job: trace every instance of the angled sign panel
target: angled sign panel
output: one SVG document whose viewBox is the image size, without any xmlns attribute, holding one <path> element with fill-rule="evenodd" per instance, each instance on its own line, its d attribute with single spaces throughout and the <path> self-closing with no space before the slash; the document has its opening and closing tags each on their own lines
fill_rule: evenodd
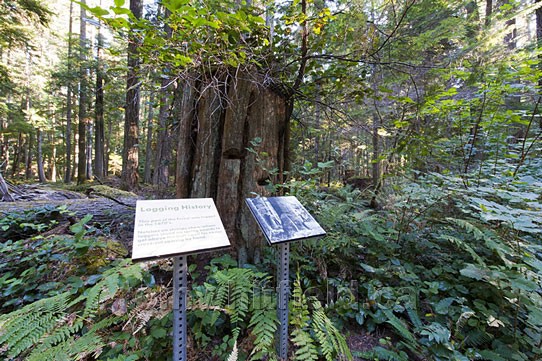
<svg viewBox="0 0 542 361">
<path fill-rule="evenodd" d="M 279 243 L 316 237 L 324 236 L 326 233 L 316 221 L 294 196 L 284 196 L 282 197 L 267 197 L 247 198 L 246 202 L 248 206 L 270 245 Z"/>
</svg>

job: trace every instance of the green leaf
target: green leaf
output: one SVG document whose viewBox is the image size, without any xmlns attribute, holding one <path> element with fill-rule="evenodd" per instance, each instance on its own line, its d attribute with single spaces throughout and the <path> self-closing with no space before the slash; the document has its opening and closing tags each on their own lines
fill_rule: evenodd
<svg viewBox="0 0 542 361">
<path fill-rule="evenodd" d="M 472 264 L 468 264 L 464 269 L 460 270 L 460 274 L 466 277 L 468 277 L 477 280 L 485 280 L 489 279 L 489 277 L 490 273 L 485 270 L 479 268 Z"/>
<path fill-rule="evenodd" d="M 151 328 L 151 333 L 152 337 L 156 339 L 163 338 L 167 335 L 167 330 L 161 327 Z"/>
</svg>

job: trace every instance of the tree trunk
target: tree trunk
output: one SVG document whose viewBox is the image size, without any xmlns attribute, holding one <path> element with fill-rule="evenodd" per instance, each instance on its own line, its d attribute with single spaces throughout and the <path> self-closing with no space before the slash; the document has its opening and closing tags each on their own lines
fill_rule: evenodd
<svg viewBox="0 0 542 361">
<path fill-rule="evenodd" d="M 488 26 L 489 26 L 491 22 L 491 18 L 493 11 L 493 0 L 486 0 L 485 17 L 485 25 Z"/>
<path fill-rule="evenodd" d="M 138 167 L 139 131 L 140 88 L 138 76 L 139 69 L 138 46 L 139 48 L 138 39 L 135 35 L 131 35 L 129 40 L 128 49 L 128 65 L 127 86 L 125 110 L 124 136 L 123 151 L 122 177 L 122 185 L 123 189 L 130 190 L 137 189 L 139 181 Z M 141 18 L 142 12 L 142 0 L 130 0 L 130 10 L 137 19 Z"/>
<path fill-rule="evenodd" d="M 44 183 L 47 181 L 45 175 L 43 159 L 42 148 L 42 142 L 43 138 L 41 129 L 37 128 L 36 134 L 37 142 L 37 162 L 38 178 L 40 183 Z"/>
<path fill-rule="evenodd" d="M 379 189 L 380 183 L 380 163 L 379 159 L 380 155 L 378 130 L 380 125 L 380 120 L 379 115 L 375 113 L 373 116 L 372 142 L 373 146 L 372 161 L 372 175 L 373 187 L 375 191 Z"/>
<path fill-rule="evenodd" d="M 48 159 L 48 175 L 51 182 L 56 182 L 57 180 L 57 167 L 56 165 L 57 161 L 56 156 L 57 158 L 57 152 L 56 141 L 55 136 L 54 127 L 53 125 L 53 130 L 50 132 L 49 137 L 49 144 L 51 144 L 51 154 Z"/>
<path fill-rule="evenodd" d="M 262 81 L 256 73 L 237 72 L 235 76 L 217 72 L 209 79 L 201 80 L 187 79 L 184 86 L 180 87 L 175 103 L 175 114 L 179 116 L 179 139 L 177 151 L 177 198 L 204 197 L 213 197 L 215 201 L 230 240 L 238 253 L 239 263 L 258 262 L 263 239 L 259 230 L 244 202 L 245 198 L 250 197 L 254 194 L 272 195 L 266 186 L 270 183 L 280 182 L 279 176 L 285 168 L 285 152 L 288 105 L 286 99 L 262 85 Z M 246 149 L 251 147 L 259 156 Z"/>
<path fill-rule="evenodd" d="M 168 186 L 169 174 L 169 169 L 171 158 L 171 152 L 168 120 L 169 116 L 170 101 L 169 97 L 170 88 L 169 84 L 170 82 L 167 78 L 162 80 L 161 89 L 161 95 L 158 119 L 158 131 L 154 167 L 153 184 L 158 186 L 158 189 L 163 190 Z"/>
<path fill-rule="evenodd" d="M 85 9 L 81 5 L 80 26 L 80 51 L 79 55 L 80 59 L 80 83 L 79 90 L 78 133 L 78 166 L 77 183 L 80 184 L 85 183 L 87 179 L 86 147 L 86 146 L 87 98 L 87 79 L 86 56 L 86 25 L 85 21 L 86 15 Z M 87 0 L 82 0 L 81 2 L 84 6 Z"/>
<path fill-rule="evenodd" d="M 27 146 L 25 150 L 25 178 L 29 180 L 34 177 L 33 176 L 32 164 L 33 158 L 32 151 L 33 153 L 33 137 L 32 133 L 29 133 L 28 136 L 26 144 Z"/>
<path fill-rule="evenodd" d="M 24 140 L 23 133 L 19 131 L 18 136 L 17 144 L 14 150 L 12 169 L 11 173 L 14 177 L 18 175 L 19 170 L 19 166 L 21 162 L 21 155 L 24 148 Z"/>
<path fill-rule="evenodd" d="M 152 153 L 153 128 L 154 108 L 154 91 L 151 91 L 150 96 L 148 107 L 147 118 L 147 126 L 145 154 L 144 177 L 144 183 L 149 184 L 152 182 L 152 164 L 153 158 Z"/>
<path fill-rule="evenodd" d="M 65 170 L 64 183 L 70 183 L 72 179 L 72 162 L 72 144 L 71 140 L 72 134 L 72 89 L 71 82 L 69 79 L 68 82 L 66 100 L 66 120 L 65 142 L 66 149 Z M 73 22 L 72 18 L 73 10 L 73 2 L 70 2 L 69 19 L 68 49 L 68 71 L 71 71 L 72 41 L 71 40 Z"/>
<path fill-rule="evenodd" d="M 103 71 L 100 58 L 103 39 L 99 30 L 98 35 L 97 60 L 96 79 L 95 119 L 95 149 L 94 172 L 95 178 L 102 179 L 106 176 L 105 165 L 105 138 L 104 115 L 104 88 Z"/>
<path fill-rule="evenodd" d="M 159 124 L 158 127 L 157 143 L 154 167 L 153 184 L 157 186 L 159 190 L 163 190 L 168 186 L 169 180 L 169 169 L 171 161 L 171 146 L 169 130 L 169 125 L 171 102 L 171 81 L 168 77 L 164 77 L 161 82 L 160 95 L 160 103 L 158 119 Z M 166 26 L 166 37 L 170 38 L 172 34 L 172 29 L 168 26 Z M 170 11 L 166 9 L 164 16 L 166 18 L 170 16 Z"/>
</svg>

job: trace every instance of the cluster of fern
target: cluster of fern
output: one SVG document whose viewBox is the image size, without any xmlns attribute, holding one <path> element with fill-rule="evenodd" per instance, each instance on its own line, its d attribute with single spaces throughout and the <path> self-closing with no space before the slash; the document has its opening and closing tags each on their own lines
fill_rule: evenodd
<svg viewBox="0 0 542 361">
<path fill-rule="evenodd" d="M 339 324 L 345 325 L 352 333 L 369 334 L 377 340 L 376 346 L 368 350 L 352 350 L 355 355 L 368 359 L 391 360 L 431 359 L 446 360 L 531 360 L 542 359 L 542 262 L 540 228 L 535 226 L 539 218 L 526 219 L 525 215 L 540 205 L 536 184 L 525 182 L 511 182 L 505 176 L 497 186 L 493 178 L 481 189 L 465 189 L 458 178 L 439 175 L 413 182 L 398 180 L 380 196 L 382 209 L 375 211 L 366 207 L 365 200 L 367 196 L 358 191 L 342 187 L 323 191 L 315 187 L 302 186 L 295 190 L 328 231 L 328 236 L 324 240 L 302 242 L 293 247 L 293 260 L 300 265 L 301 277 L 307 286 L 325 296 L 332 289 L 332 299 L 326 303 L 327 313 Z"/>
<path fill-rule="evenodd" d="M 223 359 L 234 360 L 277 360 L 277 341 L 276 334 L 279 323 L 277 317 L 277 299 L 272 277 L 266 273 L 257 271 L 252 268 L 232 268 L 212 271 L 206 283 L 200 286 L 195 286 L 189 308 L 191 309 L 190 318 L 191 329 L 200 349 L 204 349 L 219 337 L 224 341 L 215 347 L 213 353 Z M 317 360 L 321 357 L 329 361 L 340 359 L 352 359 L 345 338 L 327 315 L 320 302 L 314 297 L 306 297 L 299 276 L 295 281 L 289 308 L 290 316 L 289 321 L 290 337 L 293 348 L 290 359 L 302 361 L 307 360 Z"/>
<path fill-rule="evenodd" d="M 103 308 L 106 304 L 111 304 L 120 292 L 143 281 L 143 274 L 140 265 L 131 265 L 126 261 L 104 272 L 100 280 L 82 294 L 71 292 L 64 292 L 57 295 L 39 300 L 13 312 L 0 316 L 0 343 L 2 352 L 8 359 L 23 358 L 28 361 L 35 360 L 66 360 L 85 359 L 89 354 L 97 358 L 106 346 L 106 340 L 102 337 L 102 333 L 109 333 L 108 329 L 126 320 L 126 314 L 116 314 Z"/>
</svg>

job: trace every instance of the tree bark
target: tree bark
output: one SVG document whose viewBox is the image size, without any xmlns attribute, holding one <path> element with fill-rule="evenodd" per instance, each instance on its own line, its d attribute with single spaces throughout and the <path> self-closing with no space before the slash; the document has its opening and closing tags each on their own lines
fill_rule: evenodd
<svg viewBox="0 0 542 361">
<path fill-rule="evenodd" d="M 169 176 L 169 170 L 171 158 L 171 153 L 168 118 L 169 118 L 170 98 L 169 94 L 170 92 L 169 79 L 162 79 L 161 90 L 161 95 L 158 118 L 158 130 L 156 146 L 156 151 L 154 165 L 153 184 L 157 186 L 159 190 L 163 190 L 168 186 Z"/>
<path fill-rule="evenodd" d="M 127 86 L 125 110 L 124 137 L 123 149 L 122 184 L 123 189 L 128 190 L 138 189 L 139 183 L 138 165 L 139 133 L 140 88 L 138 75 L 139 69 L 139 60 L 138 53 L 139 41 L 136 35 L 132 34 L 129 39 L 128 50 L 128 67 Z M 142 14 L 142 0 L 130 0 L 130 10 L 137 19 L 141 18 Z"/>
<path fill-rule="evenodd" d="M 152 166 L 153 156 L 152 148 L 154 121 L 154 91 L 151 91 L 148 107 L 147 118 L 147 126 L 145 155 L 144 176 L 144 183 L 149 184 L 152 182 Z"/>
<path fill-rule="evenodd" d="M 175 102 L 175 114 L 179 116 L 179 139 L 177 151 L 177 198 L 198 197 L 213 197 L 229 238 L 238 254 L 239 263 L 258 262 L 263 239 L 244 201 L 255 194 L 270 195 L 269 183 L 274 184 L 281 182 L 280 173 L 284 168 L 288 101 L 284 97 L 261 85 L 263 81 L 257 74 L 239 71 L 233 75 L 218 71 L 211 75 L 207 74 L 208 78 L 197 81 L 189 78 L 180 89 Z M 251 147 L 257 154 L 246 150 Z"/>
<path fill-rule="evenodd" d="M 72 163 L 72 144 L 71 140 L 72 134 L 72 92 L 71 81 L 69 80 L 68 82 L 66 100 L 66 124 L 65 139 L 66 151 L 65 168 L 64 183 L 70 183 L 72 179 Z M 68 49 L 68 71 L 71 71 L 72 41 L 71 40 L 73 22 L 72 18 L 73 10 L 73 2 L 70 2 L 69 19 Z"/>
<path fill-rule="evenodd" d="M 100 56 L 101 58 L 101 51 L 103 40 L 100 30 L 98 34 L 97 61 L 96 80 L 95 118 L 95 147 L 94 174 L 98 179 L 102 179 L 106 176 L 105 165 L 105 137 L 104 114 L 104 88 L 103 71 Z"/>
<path fill-rule="evenodd" d="M 45 175 L 43 159 L 42 148 L 42 143 L 43 139 L 42 132 L 40 128 L 36 128 L 37 148 L 37 160 L 38 178 L 40 183 L 44 183 L 47 181 Z"/>
<path fill-rule="evenodd" d="M 86 15 L 85 9 L 81 5 L 80 20 L 80 51 L 79 55 L 80 65 L 80 78 L 79 95 L 78 126 L 78 164 L 77 183 L 80 184 L 85 183 L 87 179 L 86 138 L 87 106 L 87 79 L 86 56 L 86 49 L 87 45 L 86 36 L 86 25 L 85 21 Z M 81 0 L 83 6 L 86 2 L 86 0 Z"/>
<path fill-rule="evenodd" d="M 31 132 L 28 136 L 26 144 L 25 153 L 25 177 L 28 181 L 29 180 L 34 177 L 33 176 L 32 164 L 33 158 L 32 151 L 33 153 L 33 135 Z"/>
<path fill-rule="evenodd" d="M 165 76 L 161 80 L 160 95 L 160 103 L 158 119 L 158 129 L 156 150 L 154 166 L 153 184 L 157 186 L 159 190 L 163 190 L 168 186 L 169 180 L 169 171 L 171 160 L 171 144 L 169 130 L 169 126 L 171 98 L 171 81 L 169 77 Z M 170 27 L 166 25 L 166 36 L 169 40 L 172 34 L 172 31 Z M 170 11 L 165 9 L 164 17 L 166 18 L 170 16 Z M 163 74 L 167 74 L 166 70 Z"/>
</svg>

